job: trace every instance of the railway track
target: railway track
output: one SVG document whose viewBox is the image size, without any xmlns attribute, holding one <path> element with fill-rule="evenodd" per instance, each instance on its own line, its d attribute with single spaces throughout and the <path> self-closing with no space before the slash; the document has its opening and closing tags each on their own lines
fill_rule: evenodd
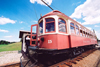
<svg viewBox="0 0 100 67">
<path fill-rule="evenodd" d="M 83 58 L 88 56 L 88 55 L 92 53 L 97 49 L 95 49 L 87 51 L 76 57 L 69 59 L 63 61 L 53 65 L 49 66 L 50 67 L 72 67 L 72 64 L 77 64 L 77 61 L 83 60 Z"/>
<path fill-rule="evenodd" d="M 89 50 L 77 56 L 69 59 L 66 59 L 66 60 L 57 63 L 49 66 L 49 67 L 72 67 L 72 64 L 77 64 L 77 61 L 83 60 L 84 57 L 86 57 L 92 53 L 97 49 Z M 5 66 L 2 66 L 2 67 L 20 67 L 20 63 L 14 63 L 14 64 L 10 64 Z M 41 66 L 37 66 L 37 67 L 41 67 Z M 42 66 L 43 67 L 43 66 Z"/>
</svg>

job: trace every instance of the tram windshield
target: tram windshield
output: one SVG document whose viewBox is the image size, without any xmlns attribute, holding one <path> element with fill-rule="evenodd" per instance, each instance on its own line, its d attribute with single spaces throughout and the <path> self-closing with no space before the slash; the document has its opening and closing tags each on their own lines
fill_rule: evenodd
<svg viewBox="0 0 100 67">
<path fill-rule="evenodd" d="M 50 32 L 55 31 L 55 23 L 54 25 L 55 21 L 53 18 L 47 18 L 46 21 L 46 32 Z"/>
</svg>

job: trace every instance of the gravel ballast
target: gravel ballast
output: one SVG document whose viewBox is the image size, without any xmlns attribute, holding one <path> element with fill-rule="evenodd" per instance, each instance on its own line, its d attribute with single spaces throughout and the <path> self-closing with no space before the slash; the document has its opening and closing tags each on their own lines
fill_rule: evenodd
<svg viewBox="0 0 100 67">
<path fill-rule="evenodd" d="M 3 51 L 5 52 L 0 52 L 0 66 L 2 66 L 14 63 L 19 63 L 20 61 L 21 53 L 18 53 L 18 51 Z"/>
</svg>

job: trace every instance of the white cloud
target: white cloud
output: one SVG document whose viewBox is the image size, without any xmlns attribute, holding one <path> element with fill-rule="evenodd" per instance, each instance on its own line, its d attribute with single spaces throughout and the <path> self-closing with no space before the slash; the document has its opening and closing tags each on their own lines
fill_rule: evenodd
<svg viewBox="0 0 100 67">
<path fill-rule="evenodd" d="M 85 0 L 87 1 L 77 7 L 74 12 L 70 17 L 72 18 L 76 18 L 81 19 L 83 15 L 83 20 L 86 21 L 82 23 L 83 25 L 94 24 L 100 23 L 100 1 L 98 0 Z"/>
<path fill-rule="evenodd" d="M 36 1 L 38 4 L 45 5 L 41 0 L 30 0 L 30 2 L 34 4 Z M 44 1 L 49 5 L 51 5 L 52 1 L 53 0 L 42 0 Z"/>
<path fill-rule="evenodd" d="M 1 18 L 0 16 L 0 24 L 3 25 L 9 23 L 15 24 L 13 23 L 17 22 L 8 18 L 6 18 L 2 16 Z"/>
<path fill-rule="evenodd" d="M 100 27 L 100 26 L 96 25 L 93 27 Z"/>
<path fill-rule="evenodd" d="M 92 31 L 92 28 L 90 27 L 85 27 L 87 28 Z"/>
<path fill-rule="evenodd" d="M 14 36 L 9 35 L 11 36 L 3 36 L 6 38 L 10 38 Z"/>
<path fill-rule="evenodd" d="M 100 41 L 100 29 L 99 31 L 95 31 L 97 37 Z"/>
<path fill-rule="evenodd" d="M 23 21 L 22 21 L 18 23 L 23 23 Z"/>
<path fill-rule="evenodd" d="M 8 30 L 4 30 L 0 29 L 0 32 L 10 32 Z"/>
</svg>

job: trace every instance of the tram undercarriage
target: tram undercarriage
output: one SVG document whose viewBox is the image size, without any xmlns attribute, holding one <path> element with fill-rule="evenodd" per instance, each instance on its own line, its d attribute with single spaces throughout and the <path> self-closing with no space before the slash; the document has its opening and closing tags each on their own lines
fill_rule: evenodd
<svg viewBox="0 0 100 67">
<path fill-rule="evenodd" d="M 95 46 L 93 45 L 88 45 L 90 46 L 86 46 L 74 48 L 59 50 L 46 50 L 45 48 L 45 50 L 37 48 L 33 49 L 35 48 L 33 47 L 34 48 L 30 47 L 28 49 L 29 52 L 28 53 L 24 53 L 22 50 L 23 53 L 21 54 L 23 54 L 21 58 L 21 66 L 24 67 L 31 67 L 35 66 L 44 67 L 49 66 L 62 61 L 65 59 L 70 58 L 72 58 L 79 55 L 84 52 L 91 49 L 95 48 Z"/>
</svg>

